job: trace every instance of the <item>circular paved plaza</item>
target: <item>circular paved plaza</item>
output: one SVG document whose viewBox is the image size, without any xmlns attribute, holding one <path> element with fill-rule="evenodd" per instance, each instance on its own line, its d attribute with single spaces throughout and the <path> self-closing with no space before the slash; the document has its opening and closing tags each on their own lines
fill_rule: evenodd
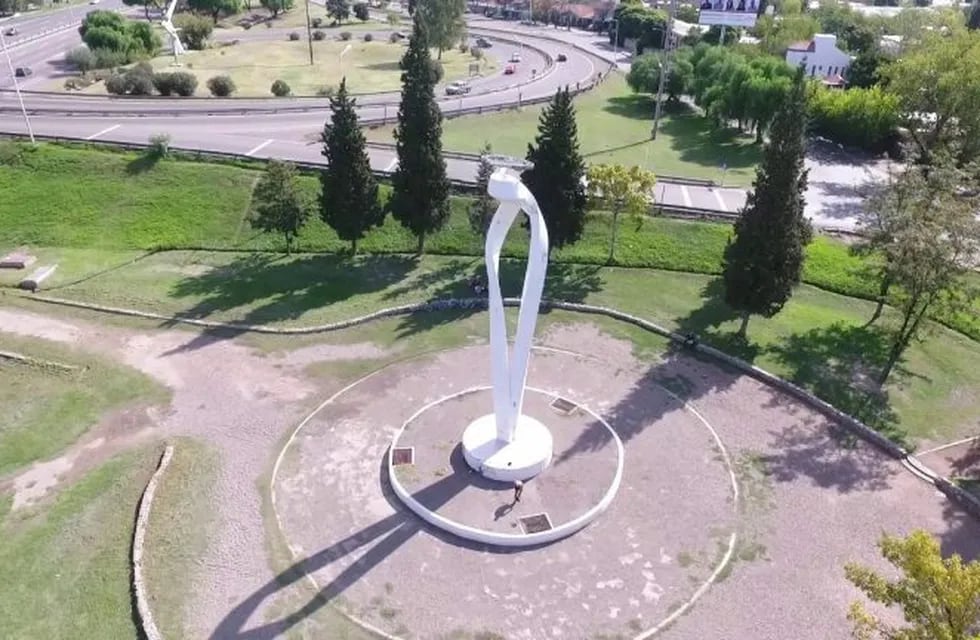
<svg viewBox="0 0 980 640">
<path fill-rule="evenodd" d="M 489 391 L 475 391 L 422 412 L 402 437 L 415 451 L 414 463 L 397 466 L 398 479 L 428 508 L 469 525 L 502 532 L 521 533 L 524 519 L 545 514 L 555 526 L 585 511 L 607 491 L 617 466 L 615 440 L 593 414 L 603 416 L 612 428 L 628 438 L 620 489 L 608 510 L 586 528 L 558 542 L 529 549 L 490 548 L 465 541 L 426 525 L 393 496 L 387 480 L 387 455 L 394 433 L 422 407 L 453 394 L 486 384 L 490 377 L 488 348 L 479 345 L 406 361 L 376 372 L 339 394 L 316 413 L 287 449 L 275 483 L 276 507 L 287 541 L 325 595 L 347 613 L 399 637 L 424 638 L 460 637 L 551 638 L 631 637 L 664 623 L 704 591 L 707 582 L 735 542 L 737 492 L 728 456 L 709 425 L 665 389 L 643 378 L 641 369 L 623 368 L 610 360 L 558 350 L 535 349 L 527 385 L 526 412 L 549 426 L 554 437 L 554 462 L 544 474 L 527 483 L 521 501 L 514 503 L 512 487 L 482 480 L 468 468 L 459 451 L 459 440 L 468 421 L 492 410 Z M 551 403 L 558 395 L 578 407 Z"/>
</svg>

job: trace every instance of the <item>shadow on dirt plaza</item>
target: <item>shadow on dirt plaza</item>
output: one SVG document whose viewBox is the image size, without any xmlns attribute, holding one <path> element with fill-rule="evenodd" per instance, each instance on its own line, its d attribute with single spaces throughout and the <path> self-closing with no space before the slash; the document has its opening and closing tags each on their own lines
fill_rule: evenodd
<svg viewBox="0 0 980 640">
<path fill-rule="evenodd" d="M 251 307 L 232 322 L 243 324 L 265 324 L 297 319 L 311 309 L 323 307 L 362 294 L 383 290 L 400 281 L 417 268 L 416 258 L 395 255 L 351 256 L 340 254 L 330 254 L 291 256 L 271 253 L 250 253 L 201 275 L 186 277 L 175 284 L 170 293 L 173 298 L 201 298 L 193 306 L 178 315 L 183 318 L 203 319 L 217 312 L 224 312 L 243 307 Z M 242 333 L 232 329 L 207 330 L 178 350 L 196 349 L 219 339 L 226 339 Z"/>
<path fill-rule="evenodd" d="M 724 282 L 719 276 L 709 281 L 701 291 L 702 305 L 688 312 L 688 315 L 675 319 L 680 334 L 693 333 L 700 340 L 730 355 L 735 356 L 751 363 L 760 352 L 760 347 L 738 335 L 736 331 L 722 331 L 719 325 L 739 320 L 740 316 L 724 302 Z"/>
<path fill-rule="evenodd" d="M 432 302 L 454 298 L 487 299 L 487 279 L 485 263 L 480 258 L 454 260 L 437 270 L 421 277 L 428 285 L 437 285 L 427 299 Z M 590 294 L 603 290 L 603 282 L 599 265 L 552 263 L 548 265 L 543 299 L 577 303 L 585 302 Z M 469 306 L 471 307 L 446 309 L 435 313 L 427 311 L 406 315 L 399 324 L 397 331 L 400 338 L 431 330 L 442 325 L 465 319 L 486 309 L 486 304 Z M 517 298 L 521 297 L 526 264 L 524 260 L 501 260 L 500 267 L 501 292 L 505 298 Z M 542 306 L 540 311 L 543 315 L 551 310 L 546 306 Z M 395 289 L 397 296 L 405 292 Z"/>
</svg>

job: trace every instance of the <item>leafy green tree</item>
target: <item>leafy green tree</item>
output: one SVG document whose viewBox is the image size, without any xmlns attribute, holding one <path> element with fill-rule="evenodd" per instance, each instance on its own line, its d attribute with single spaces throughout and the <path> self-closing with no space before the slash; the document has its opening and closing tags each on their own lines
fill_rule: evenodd
<svg viewBox="0 0 980 640">
<path fill-rule="evenodd" d="M 351 243 L 351 253 L 356 255 L 358 242 L 371 228 L 382 225 L 386 214 L 380 204 L 378 184 L 371 170 L 364 136 L 358 124 L 355 99 L 349 95 L 344 77 L 335 96 L 331 98 L 331 119 L 325 124 L 321 137 L 323 145 L 322 154 L 327 160 L 327 167 L 320 172 L 321 195 L 320 200 L 320 217 L 337 233 L 338 237 Z"/>
<path fill-rule="evenodd" d="M 279 13 L 291 10 L 294 5 L 294 0 L 260 0 L 262 6 L 268 10 L 272 15 L 273 18 L 277 17 Z"/>
<path fill-rule="evenodd" d="M 394 218 L 418 238 L 418 254 L 423 253 L 425 237 L 445 225 L 449 217 L 449 184 L 442 152 L 442 114 L 435 99 L 432 62 L 426 28 L 420 11 L 416 11 L 408 47 L 400 63 L 402 87 L 397 126 L 394 133 L 398 160 L 398 165 L 392 177 L 393 192 L 387 205 Z"/>
<path fill-rule="evenodd" d="M 869 88 L 879 84 L 881 79 L 880 72 L 883 65 L 888 62 L 888 58 L 878 49 L 874 48 L 860 53 L 855 57 L 847 71 L 847 80 L 850 88 Z"/>
<path fill-rule="evenodd" d="M 612 28 L 609 33 L 610 43 L 618 36 L 618 46 L 623 46 L 626 39 L 635 39 L 640 52 L 647 48 L 663 49 L 667 25 L 667 15 L 664 11 L 647 7 L 641 3 L 620 3 L 614 11 L 614 18 L 618 24 L 618 29 Z"/>
<path fill-rule="evenodd" d="M 807 171 L 804 166 L 807 119 L 806 81 L 801 67 L 797 72 L 790 91 L 774 118 L 769 140 L 764 149 L 763 158 L 744 208 L 734 226 L 734 235 L 725 250 L 723 262 L 723 278 L 726 304 L 741 313 L 742 321 L 738 334 L 744 338 L 750 315 L 755 314 L 770 318 L 782 309 L 800 280 L 804 259 L 804 249 L 811 237 L 811 226 L 804 216 L 804 195 L 807 183 Z"/>
<path fill-rule="evenodd" d="M 486 142 L 480 153 L 481 157 L 478 165 L 476 181 L 477 187 L 477 195 L 470 204 L 468 212 L 468 220 L 473 231 L 481 236 L 485 237 L 496 208 L 496 203 L 487 191 L 490 178 L 495 169 L 487 157 L 492 154 L 492 146 Z"/>
<path fill-rule="evenodd" d="M 583 233 L 585 222 L 586 195 L 584 186 L 585 164 L 579 150 L 575 112 L 570 92 L 567 87 L 557 91 L 553 99 L 540 115 L 538 130 L 534 143 L 528 145 L 527 160 L 534 165 L 522 173 L 522 178 L 537 200 L 549 232 L 550 248 L 559 248 L 577 241 Z"/>
<path fill-rule="evenodd" d="M 393 11 L 389 11 L 386 16 L 386 20 L 388 25 L 394 27 L 398 27 L 401 22 L 401 18 L 398 13 Z"/>
<path fill-rule="evenodd" d="M 910 135 L 916 146 L 920 160 L 928 162 L 936 150 L 948 149 L 961 164 L 980 158 L 980 90 L 980 31 L 961 31 L 946 35 L 932 34 L 925 36 L 921 43 L 904 52 L 902 56 L 883 70 L 883 76 L 888 82 L 888 90 L 898 96 L 900 110 Z"/>
<path fill-rule="evenodd" d="M 848 616 L 854 625 L 854 639 L 860 640 L 977 640 L 980 636 L 980 561 L 965 563 L 958 553 L 944 559 L 938 542 L 925 531 L 917 530 L 903 538 L 884 535 L 878 545 L 883 557 L 901 574 L 897 579 L 883 576 L 871 568 L 852 563 L 845 565 L 845 576 L 872 601 L 888 607 L 898 606 L 903 612 L 906 624 L 897 628 L 871 614 L 861 602 L 852 603 Z"/>
<path fill-rule="evenodd" d="M 971 30 L 976 30 L 980 29 L 980 0 L 975 0 L 969 7 L 967 18 L 967 27 Z"/>
<path fill-rule="evenodd" d="M 250 220 L 251 226 L 265 232 L 281 233 L 284 239 L 287 253 L 291 252 L 295 240 L 298 236 L 310 213 L 307 203 L 304 202 L 297 184 L 296 167 L 290 163 L 272 159 L 267 165 L 266 169 L 256 186 L 253 196 L 255 211 Z"/>
<path fill-rule="evenodd" d="M 354 14 L 357 18 L 363 22 L 369 21 L 370 17 L 368 4 L 365 2 L 359 2 L 353 5 L 353 10 Z"/>
<path fill-rule="evenodd" d="M 217 24 L 218 19 L 222 14 L 229 15 L 238 12 L 241 8 L 241 4 L 240 0 L 187 0 L 188 7 L 196 11 L 210 15 L 212 17 L 214 24 Z"/>
<path fill-rule="evenodd" d="M 333 19 L 334 23 L 340 23 L 346 20 L 350 17 L 351 7 L 349 0 L 326 0 L 326 5 L 325 5 L 327 14 Z"/>
<path fill-rule="evenodd" d="M 970 311 L 978 293 L 973 281 L 968 278 L 973 262 L 980 251 L 980 224 L 976 217 L 976 201 L 958 193 L 956 186 L 962 181 L 958 171 L 948 159 L 935 153 L 932 167 L 909 167 L 900 180 L 899 189 L 906 192 L 909 201 L 903 210 L 888 214 L 893 223 L 886 228 L 887 234 L 880 247 L 883 257 L 882 282 L 891 287 L 893 304 L 899 312 L 899 318 L 890 329 L 891 343 L 887 361 L 878 378 L 878 384 L 883 385 L 909 345 L 929 326 L 922 321 L 938 312 L 951 316 Z"/>
<path fill-rule="evenodd" d="M 610 210 L 613 214 L 608 260 L 609 264 L 613 262 L 617 236 L 619 217 L 622 212 L 637 215 L 646 214 L 653 199 L 653 191 L 656 180 L 654 173 L 636 166 L 627 168 L 621 165 L 598 164 L 590 166 L 587 171 L 588 191 L 589 198 L 595 207 Z"/>
<path fill-rule="evenodd" d="M 632 61 L 630 70 L 627 74 L 626 79 L 627 83 L 635 93 L 654 93 L 658 91 L 663 59 L 661 55 L 657 54 L 646 53 L 639 56 Z"/>
<path fill-rule="evenodd" d="M 439 60 L 444 50 L 453 48 L 465 32 L 465 23 L 463 18 L 466 8 L 466 0 L 420 0 L 416 12 L 421 16 L 426 28 L 430 44 L 436 47 L 438 52 Z"/>
<path fill-rule="evenodd" d="M 65 62 L 79 70 L 83 75 L 89 71 L 96 68 L 97 64 L 97 60 L 93 51 L 86 46 L 78 46 L 69 51 L 65 55 Z"/>
</svg>

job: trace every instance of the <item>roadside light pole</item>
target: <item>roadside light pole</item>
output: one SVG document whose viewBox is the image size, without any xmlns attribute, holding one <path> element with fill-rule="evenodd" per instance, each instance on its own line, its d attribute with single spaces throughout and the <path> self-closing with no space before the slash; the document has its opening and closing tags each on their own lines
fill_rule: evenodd
<svg viewBox="0 0 980 640">
<path fill-rule="evenodd" d="M 310 10 L 309 8 L 310 2 L 308 1 L 303 4 L 305 4 L 306 24 L 307 28 L 310 66 L 314 66 L 314 59 L 313 42 L 311 26 Z"/>
<path fill-rule="evenodd" d="M 613 25 L 614 32 L 613 49 L 613 53 L 614 63 L 618 66 L 619 25 L 619 20 L 614 18 L 612 21 Z"/>
<path fill-rule="evenodd" d="M 19 84 L 6 42 L 1 30 L 0 32 L 0 46 L 3 50 L 5 55 L 9 71 L 14 84 L 15 91 L 27 128 L 31 143 L 35 145 L 35 138 L 31 123 L 25 107 Z"/>
<path fill-rule="evenodd" d="M 671 71 L 671 66 L 674 38 L 673 27 L 677 6 L 677 0 L 671 0 L 666 31 L 664 35 L 664 52 L 663 61 L 660 66 L 658 89 L 655 108 L 655 115 L 653 127 L 651 133 L 651 139 L 655 140 L 657 137 L 662 110 L 663 95 L 667 78 Z"/>
</svg>

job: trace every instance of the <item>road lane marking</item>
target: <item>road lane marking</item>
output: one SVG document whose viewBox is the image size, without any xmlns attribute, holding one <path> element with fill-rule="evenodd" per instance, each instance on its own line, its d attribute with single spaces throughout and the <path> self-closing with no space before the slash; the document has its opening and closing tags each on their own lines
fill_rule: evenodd
<svg viewBox="0 0 980 640">
<path fill-rule="evenodd" d="M 390 172 L 394 171 L 398 164 L 398 159 L 396 156 L 387 166 L 385 169 L 386 172 Z"/>
<path fill-rule="evenodd" d="M 122 124 L 117 124 L 112 126 L 111 126 L 104 129 L 85 138 L 87 140 L 92 140 L 112 131 L 119 128 Z"/>
<path fill-rule="evenodd" d="M 680 185 L 683 201 L 685 207 L 692 207 L 692 203 L 691 199 L 690 194 L 686 185 Z"/>
<path fill-rule="evenodd" d="M 722 197 L 720 192 L 718 190 L 712 189 L 714 195 L 719 207 L 721 211 L 728 212 L 728 208 Z"/>
<path fill-rule="evenodd" d="M 245 155 L 250 157 L 273 142 L 275 139 L 268 139 L 262 143 L 261 143 L 250 150 Z"/>
</svg>

